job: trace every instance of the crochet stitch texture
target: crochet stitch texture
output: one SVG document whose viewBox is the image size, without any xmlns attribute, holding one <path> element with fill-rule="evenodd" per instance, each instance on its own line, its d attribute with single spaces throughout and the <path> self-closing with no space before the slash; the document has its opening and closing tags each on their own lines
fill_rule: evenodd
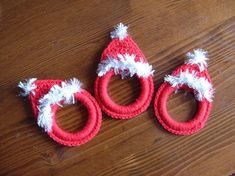
<svg viewBox="0 0 235 176">
<path fill-rule="evenodd" d="M 134 117 L 145 111 L 148 107 L 151 101 L 153 94 L 154 88 L 152 76 L 154 72 L 151 65 L 147 63 L 147 61 L 145 57 L 137 45 L 127 33 L 127 27 L 121 23 L 116 26 L 114 31 L 111 34 L 112 41 L 110 43 L 105 49 L 102 54 L 100 61 L 98 65 L 97 73 L 97 77 L 95 83 L 95 96 L 102 110 L 107 114 L 113 118 L 120 119 L 129 119 Z M 107 88 L 111 77 L 116 75 L 121 75 L 123 79 L 130 75 L 130 77 L 135 76 L 139 80 L 141 87 L 141 92 L 138 98 L 132 103 L 126 106 L 121 105 L 117 104 L 112 100 L 108 94 Z"/>
<path fill-rule="evenodd" d="M 212 106 L 212 100 L 214 91 L 210 77 L 206 68 L 207 66 L 206 60 L 208 60 L 207 56 L 207 52 L 201 49 L 197 49 L 190 53 L 187 54 L 188 60 L 186 60 L 184 64 L 180 66 L 173 71 L 171 75 L 167 75 L 165 78 L 165 82 L 161 85 L 157 92 L 155 97 L 154 104 L 155 115 L 158 120 L 163 127 L 170 132 L 175 134 L 182 135 L 189 135 L 197 132 L 203 128 L 209 116 Z M 183 89 L 189 91 L 193 93 L 198 103 L 198 108 L 197 112 L 194 117 L 190 120 L 185 122 L 178 122 L 171 117 L 168 113 L 166 106 L 167 100 L 171 93 L 172 93 L 179 89 Z"/>
<path fill-rule="evenodd" d="M 70 80 L 66 81 L 58 80 L 37 80 L 36 78 L 32 78 L 19 83 L 18 85 L 23 91 L 21 94 L 24 96 L 28 96 L 31 102 L 34 115 L 37 120 L 37 124 L 44 129 L 47 134 L 54 140 L 59 143 L 68 146 L 77 146 L 85 143 L 95 137 L 99 130 L 101 125 L 102 117 L 101 111 L 96 101 L 86 90 L 82 89 L 80 81 L 74 78 Z M 59 107 L 61 107 L 65 104 L 74 104 L 79 101 L 87 108 L 88 112 L 88 118 L 87 122 L 85 126 L 82 130 L 72 133 L 67 132 L 62 129 L 57 125 L 56 120 L 56 113 Z"/>
</svg>

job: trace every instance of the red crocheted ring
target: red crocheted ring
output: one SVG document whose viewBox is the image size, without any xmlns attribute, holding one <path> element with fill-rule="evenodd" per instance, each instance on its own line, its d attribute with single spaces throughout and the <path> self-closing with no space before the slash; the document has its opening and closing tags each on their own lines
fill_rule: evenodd
<svg viewBox="0 0 235 176">
<path fill-rule="evenodd" d="M 105 113 L 114 118 L 119 119 L 128 119 L 136 116 L 145 111 L 149 105 L 151 101 L 153 94 L 154 88 L 152 76 L 153 73 L 152 66 L 148 64 L 145 57 L 137 45 L 127 33 L 127 27 L 120 23 L 115 28 L 115 29 L 111 34 L 112 41 L 102 53 L 101 60 L 98 66 L 97 73 L 98 75 L 95 82 L 95 96 L 101 108 Z M 138 98 L 132 103 L 126 106 L 115 103 L 110 97 L 107 90 L 110 79 L 116 75 L 121 75 L 122 79 L 128 76 L 132 77 L 133 76 L 137 77 L 140 83 L 141 87 L 141 92 Z"/>
<path fill-rule="evenodd" d="M 201 49 L 197 49 L 192 53 L 187 53 L 188 60 L 182 65 L 175 70 L 172 74 L 165 77 L 165 81 L 160 87 L 157 92 L 155 97 L 154 104 L 155 114 L 158 120 L 165 129 L 172 133 L 182 135 L 189 135 L 199 131 L 199 130 L 203 128 L 208 118 L 210 111 L 212 107 L 212 101 L 214 90 L 212 86 L 211 80 L 206 68 L 207 66 L 206 59 L 207 61 L 207 52 Z M 170 94 L 174 92 L 179 89 L 183 89 L 194 93 L 195 98 L 198 103 L 198 108 L 197 112 L 193 118 L 194 119 L 184 122 L 177 122 L 168 114 L 166 106 L 167 100 Z"/>
<path fill-rule="evenodd" d="M 37 80 L 36 78 L 32 78 L 27 80 L 23 82 L 20 82 L 18 86 L 23 89 L 22 95 L 25 96 L 29 95 L 30 100 L 32 105 L 33 113 L 37 119 L 37 123 L 40 127 L 44 128 L 45 132 L 54 140 L 59 143 L 68 146 L 77 146 L 85 143 L 95 137 L 99 130 L 101 125 L 102 116 L 100 108 L 95 100 L 86 90 L 82 89 L 80 81 L 74 78 L 68 81 L 56 80 Z M 85 105 L 88 111 L 89 116 L 86 124 L 84 128 L 80 131 L 72 133 L 67 132 L 63 130 L 57 125 L 56 120 L 56 112 L 59 106 L 66 104 L 75 104 L 77 100 L 78 101 Z"/>
</svg>

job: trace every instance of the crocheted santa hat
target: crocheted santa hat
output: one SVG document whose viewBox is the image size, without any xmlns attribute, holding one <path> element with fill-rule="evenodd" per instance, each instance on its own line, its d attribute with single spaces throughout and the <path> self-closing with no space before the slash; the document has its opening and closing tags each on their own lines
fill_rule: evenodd
<svg viewBox="0 0 235 176">
<path fill-rule="evenodd" d="M 133 77 L 136 73 L 137 76 L 146 78 L 153 75 L 152 65 L 148 64 L 146 58 L 136 44 L 128 34 L 126 29 L 129 28 L 121 23 L 115 27 L 115 30 L 110 33 L 111 38 L 113 39 L 108 46 L 103 52 L 101 57 L 101 61 L 98 66 L 97 73 L 99 77 L 103 76 L 109 71 L 113 68 L 115 75 L 119 74 L 124 78 L 127 76 Z"/>
<path fill-rule="evenodd" d="M 96 98 L 102 110 L 106 112 L 109 115 L 114 118 L 125 119 L 131 118 L 139 114 L 147 109 L 151 100 L 153 93 L 153 82 L 152 78 L 153 72 L 152 67 L 147 61 L 145 57 L 132 38 L 127 34 L 127 28 L 129 28 L 121 23 L 116 26 L 114 31 L 110 34 L 112 40 L 102 54 L 100 63 L 98 65 L 97 73 L 98 75 L 95 84 L 95 92 Z M 141 93 L 134 103 L 126 106 L 119 105 L 112 101 L 107 92 L 107 88 L 109 80 L 113 75 L 121 75 L 123 79 L 128 76 L 135 76 L 139 79 L 141 86 Z"/>
<path fill-rule="evenodd" d="M 185 85 L 191 89 L 192 89 L 195 95 L 197 100 L 200 101 L 206 100 L 210 102 L 212 102 L 213 94 L 214 90 L 211 81 L 210 77 L 207 70 L 207 62 L 208 58 L 207 56 L 207 52 L 201 49 L 197 49 L 192 52 L 187 53 L 188 58 L 185 62 L 185 63 L 175 70 L 172 74 L 165 77 L 165 82 L 168 82 L 172 87 L 176 87 L 178 88 Z"/>
<path fill-rule="evenodd" d="M 158 120 L 165 129 L 175 134 L 186 135 L 192 134 L 198 131 L 203 128 L 209 116 L 210 111 L 212 106 L 212 102 L 214 90 L 212 84 L 210 77 L 207 70 L 207 52 L 201 49 L 197 49 L 190 53 L 187 54 L 188 59 L 183 64 L 173 71 L 171 75 L 167 75 L 165 78 L 165 82 L 161 85 L 157 92 L 155 97 L 154 104 L 155 114 Z M 182 89 L 190 91 L 194 93 L 195 98 L 198 102 L 198 108 L 197 112 L 194 117 L 190 120 L 185 122 L 178 122 L 173 119 L 167 112 L 166 103 L 169 96 L 173 92 L 178 89 Z"/>
<path fill-rule="evenodd" d="M 96 135 L 100 127 L 101 123 L 101 112 L 99 107 L 94 98 L 85 90 L 81 88 L 81 82 L 77 79 L 74 78 L 67 81 L 57 80 L 38 80 L 35 78 L 31 78 L 19 83 L 18 86 L 24 91 L 20 93 L 23 96 L 28 96 L 31 102 L 34 115 L 36 117 L 38 126 L 42 127 L 54 140 L 64 145 L 73 146 L 82 144 L 86 142 Z M 88 109 L 89 115 L 88 124 L 81 131 L 74 133 L 70 133 L 66 132 L 59 128 L 56 122 L 56 113 L 58 106 L 62 107 L 62 105 L 67 104 L 75 104 L 76 100 L 81 101 Z"/>
</svg>

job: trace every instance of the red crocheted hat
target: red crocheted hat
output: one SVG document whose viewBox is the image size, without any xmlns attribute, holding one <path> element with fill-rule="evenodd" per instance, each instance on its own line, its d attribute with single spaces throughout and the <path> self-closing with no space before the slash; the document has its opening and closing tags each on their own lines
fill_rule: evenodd
<svg viewBox="0 0 235 176">
<path fill-rule="evenodd" d="M 134 117 L 146 110 L 149 105 L 152 98 L 154 88 L 153 84 L 152 75 L 154 71 L 152 70 L 152 66 L 148 64 L 145 57 L 137 45 L 127 33 L 127 28 L 129 28 L 121 23 L 115 27 L 115 30 L 111 34 L 112 40 L 105 50 L 103 51 L 100 62 L 98 66 L 97 73 L 98 75 L 95 82 L 95 96 L 102 110 L 113 118 L 126 119 Z M 116 104 L 110 97 L 107 90 L 108 85 L 110 78 L 115 75 L 121 75 L 122 79 L 128 76 L 136 76 L 139 80 L 141 87 L 141 92 L 139 97 L 133 103 L 126 106 Z"/>
<path fill-rule="evenodd" d="M 33 112 L 37 120 L 37 124 L 45 130 L 51 138 L 60 143 L 64 145 L 71 146 L 76 146 L 85 143 L 91 139 L 97 134 L 99 130 L 101 125 L 101 121 L 102 117 L 100 108 L 94 98 L 85 90 L 81 88 L 81 82 L 74 78 L 68 81 L 56 80 L 37 80 L 36 78 L 32 78 L 19 83 L 18 86 L 24 91 L 20 94 L 23 96 L 29 96 L 32 106 Z M 77 132 L 71 133 L 64 131 L 57 125 L 56 120 L 56 113 L 58 106 L 62 106 L 64 104 L 73 104 L 77 101 L 79 101 L 86 106 L 89 114 L 88 120 L 86 126 L 82 130 Z"/>
<path fill-rule="evenodd" d="M 186 62 L 171 73 L 173 74 L 165 76 L 165 81 L 158 90 L 155 98 L 154 103 L 155 114 L 158 120 L 166 130 L 176 134 L 185 135 L 193 134 L 203 128 L 208 118 L 212 105 L 212 100 L 214 91 L 210 77 L 207 70 L 207 52 L 201 49 L 197 49 L 190 53 L 187 54 L 188 60 L 184 61 Z M 193 119 L 185 122 L 178 122 L 173 119 L 168 113 L 166 107 L 166 103 L 169 96 L 173 92 L 179 89 L 184 89 L 193 92 L 196 100 L 198 101 L 198 110 Z"/>
</svg>

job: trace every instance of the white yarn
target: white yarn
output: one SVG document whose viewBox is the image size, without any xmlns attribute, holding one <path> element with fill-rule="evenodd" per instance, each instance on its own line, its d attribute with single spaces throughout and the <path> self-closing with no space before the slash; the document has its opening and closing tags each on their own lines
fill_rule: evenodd
<svg viewBox="0 0 235 176">
<path fill-rule="evenodd" d="M 118 58 L 116 59 L 112 57 L 109 57 L 98 64 L 98 67 L 97 72 L 98 76 L 102 76 L 112 69 L 113 69 L 115 74 L 119 74 L 124 78 L 128 76 L 132 77 L 132 76 L 136 74 L 137 75 L 140 77 L 145 77 L 145 78 L 151 75 L 153 75 L 154 71 L 153 69 L 152 71 L 152 66 L 140 59 L 142 61 L 135 61 L 135 55 L 130 55 L 127 53 L 123 55 L 119 54 L 117 56 Z"/>
<path fill-rule="evenodd" d="M 75 100 L 73 94 L 81 91 L 81 89 L 82 83 L 77 79 L 74 78 L 69 80 L 65 83 L 62 83 L 62 93 L 64 97 L 66 105 L 67 104 L 74 104 L 75 102 Z"/>
<path fill-rule="evenodd" d="M 172 87 L 178 87 L 183 85 L 187 85 L 190 88 L 194 89 L 195 91 L 194 93 L 196 98 L 198 101 L 202 101 L 204 98 L 208 100 L 209 102 L 213 102 L 212 101 L 214 90 L 211 83 L 204 77 L 197 77 L 195 72 L 194 71 L 190 73 L 189 70 L 184 71 L 186 72 L 180 72 L 180 74 L 176 76 L 168 75 L 164 78 L 165 81 L 171 84 Z"/>
<path fill-rule="evenodd" d="M 20 82 L 19 81 L 18 87 L 22 89 L 24 91 L 19 94 L 22 96 L 28 96 L 30 93 L 31 91 L 34 95 L 34 91 L 32 91 L 38 87 L 33 83 L 38 79 L 36 78 L 32 78 L 28 79 L 24 80 L 26 81 Z"/>
<path fill-rule="evenodd" d="M 61 101 L 63 101 L 64 104 L 74 104 L 75 102 L 74 93 L 80 92 L 81 90 L 81 82 L 77 79 L 73 78 L 68 81 L 64 82 L 62 82 L 61 86 L 57 85 L 55 85 L 51 88 L 47 94 L 42 97 L 39 101 L 39 105 L 38 108 L 39 112 L 37 122 L 40 127 L 45 128 L 43 129 L 47 132 L 50 132 L 52 128 L 52 119 L 53 115 L 52 112 L 51 105 L 56 104 L 60 105 Z"/>
<path fill-rule="evenodd" d="M 192 53 L 190 52 L 185 55 L 188 57 L 188 60 L 185 61 L 186 64 L 192 64 L 190 65 L 197 64 L 198 66 L 200 71 L 201 71 L 205 70 L 207 66 L 207 62 L 205 62 L 209 59 L 207 58 L 208 52 L 202 49 L 194 49 Z"/>
<path fill-rule="evenodd" d="M 110 37 L 113 39 L 115 38 L 119 38 L 119 40 L 123 40 L 128 34 L 127 31 L 128 27 L 121 23 L 117 24 L 114 28 L 115 30 L 110 33 Z"/>
<path fill-rule="evenodd" d="M 45 132 L 50 132 L 52 128 L 52 117 L 53 115 L 51 111 L 51 107 L 49 105 L 47 106 L 39 106 L 38 108 L 39 112 L 37 120 L 38 127 L 39 126 L 41 127 L 44 128 Z"/>
</svg>

